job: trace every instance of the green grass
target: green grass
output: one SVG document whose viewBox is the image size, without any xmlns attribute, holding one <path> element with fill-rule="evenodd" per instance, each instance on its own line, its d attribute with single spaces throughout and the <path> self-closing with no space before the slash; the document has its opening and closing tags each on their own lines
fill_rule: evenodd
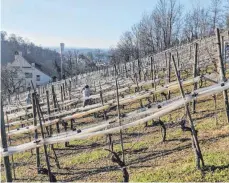
<svg viewBox="0 0 229 183">
<path fill-rule="evenodd" d="M 207 152 L 203 154 L 204 156 L 205 163 L 209 169 L 213 166 L 211 165 L 216 165 L 214 171 L 213 170 L 204 171 L 203 173 L 200 171 L 195 169 L 195 166 L 193 162 L 195 158 L 191 155 L 187 156 L 183 161 L 184 162 L 177 161 L 177 162 L 162 164 L 162 163 L 158 166 L 154 167 L 146 168 L 140 171 L 136 170 L 129 170 L 132 172 L 131 181 L 136 182 L 148 182 L 153 181 L 157 182 L 160 181 L 165 182 L 169 181 L 174 182 L 181 181 L 181 180 L 185 182 L 192 181 L 204 181 L 208 182 L 223 181 L 228 181 L 229 179 L 228 168 L 222 169 L 219 167 L 223 168 L 223 166 L 228 166 L 229 162 L 228 155 L 229 157 L 229 153 L 227 152 L 219 153 L 221 152 L 215 153 Z"/>
<path fill-rule="evenodd" d="M 60 164 L 64 167 L 71 166 L 69 167 L 74 166 L 80 164 L 88 163 L 99 160 L 100 159 L 105 158 L 109 153 L 107 151 L 99 149 L 99 150 L 88 151 L 78 154 L 73 154 L 69 156 L 68 156 L 61 160 Z"/>
<path fill-rule="evenodd" d="M 198 137 L 206 167 L 203 172 L 195 169 L 195 157 L 191 146 L 190 133 L 182 131 L 179 125 L 167 129 L 167 142 L 161 143 L 162 138 L 161 136 L 160 127 L 152 127 L 144 128 L 144 125 L 136 126 L 123 131 L 124 145 L 127 166 L 130 177 L 130 181 L 137 182 L 147 182 L 151 181 L 164 182 L 168 181 L 175 182 L 194 182 L 203 181 L 208 182 L 229 181 L 229 126 L 226 120 L 226 116 L 224 111 L 219 112 L 215 112 L 212 97 L 208 97 L 203 99 L 198 99 L 196 109 L 197 113 L 191 115 L 195 123 L 195 127 L 198 131 Z M 109 153 L 104 149 L 109 147 L 104 136 L 98 136 L 87 139 L 70 141 L 70 147 L 64 147 L 64 142 L 54 146 L 60 149 L 56 151 L 60 163 L 61 169 L 56 168 L 54 160 L 50 159 L 52 170 L 57 177 L 58 181 L 64 181 L 68 180 L 94 182 L 98 181 L 111 182 L 122 181 L 122 173 L 117 164 L 112 162 Z M 28 152 L 18 154 L 14 154 L 14 158 L 16 163 L 24 162 L 26 164 L 18 165 L 16 168 L 17 181 L 48 181 L 47 176 L 41 175 L 37 175 L 35 171 L 35 155 L 30 159 L 32 153 Z M 177 120 L 183 116 L 184 112 L 184 107 L 160 118 L 166 125 L 172 121 L 177 124 Z M 121 150 L 119 133 L 115 133 L 112 137 L 115 141 L 114 150 L 120 153 Z M 224 103 L 222 93 L 217 96 L 217 109 L 224 109 Z M 132 111 L 130 108 L 139 108 L 139 100 L 135 103 L 127 106 L 121 113 Z M 171 92 L 173 97 L 180 95 L 179 88 Z M 43 166 L 46 166 L 43 152 L 41 147 L 41 161 Z M 184 91 L 192 91 L 192 86 L 186 86 Z M 5 180 L 3 171 L 1 171 L 2 180 Z M 217 113 L 217 124 L 213 113 Z M 147 104 L 147 100 L 143 100 L 143 104 Z M 173 81 L 176 79 L 172 72 Z M 144 88 L 150 88 L 153 86 L 149 85 Z M 212 85 L 208 81 L 207 86 Z M 161 99 L 160 93 L 157 98 Z"/>
<path fill-rule="evenodd" d="M 141 141 L 137 140 L 131 143 L 124 143 L 124 150 L 133 150 L 131 151 L 135 150 L 139 150 L 143 148 L 147 148 L 147 143 L 145 141 Z M 119 144 L 115 145 L 114 144 L 114 148 L 115 152 L 120 152 L 121 150 L 121 145 Z"/>
<path fill-rule="evenodd" d="M 24 153 L 19 153 L 14 155 L 14 159 L 15 161 L 19 161 L 27 159 L 31 157 L 31 152 L 22 152 Z M 34 152 L 36 151 L 34 150 L 33 150 Z"/>
</svg>

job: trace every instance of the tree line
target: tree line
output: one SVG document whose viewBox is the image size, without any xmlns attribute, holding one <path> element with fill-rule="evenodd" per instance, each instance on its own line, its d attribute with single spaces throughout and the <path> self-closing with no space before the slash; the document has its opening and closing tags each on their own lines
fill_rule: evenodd
<svg viewBox="0 0 229 183">
<path fill-rule="evenodd" d="M 102 61 L 103 62 L 110 60 L 112 64 L 115 62 L 127 62 L 131 60 L 135 60 L 148 55 L 157 53 L 172 47 L 176 45 L 188 42 L 214 34 L 214 30 L 216 27 L 223 28 L 229 28 L 229 0 L 211 0 L 211 3 L 209 7 L 200 7 L 197 1 L 190 11 L 184 13 L 184 6 L 177 0 L 158 0 L 158 1 L 152 12 L 144 14 L 139 22 L 133 25 L 130 30 L 123 33 L 115 48 L 110 48 L 109 52 L 109 56 L 101 50 L 98 49 L 93 52 L 82 53 L 78 50 L 69 50 L 65 52 L 63 59 L 63 73 L 64 77 L 71 77 L 78 74 L 92 71 L 103 67 Z M 51 75 L 60 79 L 60 54 L 56 51 L 38 46 L 26 39 L 14 34 L 8 35 L 6 31 L 1 31 L 1 65 L 3 65 L 14 60 L 14 51 L 21 51 L 23 55 L 26 55 L 47 68 L 51 71 Z M 14 72 L 11 71 L 6 74 L 8 78 L 13 78 Z M 2 67 L 2 72 L 1 77 L 4 73 L 4 67 Z M 12 79 L 12 86 L 16 86 Z"/>
<path fill-rule="evenodd" d="M 6 31 L 1 31 L 1 64 L 3 67 L 14 60 L 15 51 L 19 51 L 22 52 L 22 55 L 44 66 L 50 70 L 49 74 L 58 78 L 60 78 L 60 54 L 55 50 L 38 46 L 31 42 L 27 39 L 17 35 L 13 34 L 8 35 Z M 92 70 L 97 69 L 96 63 L 105 62 L 107 61 L 107 54 L 103 50 L 97 49 L 88 51 L 84 53 L 81 53 L 80 50 L 74 49 L 69 49 L 64 52 L 63 61 L 63 74 L 66 78 L 77 74 L 87 72 Z M 5 69 L 5 67 L 2 68 Z"/>
<path fill-rule="evenodd" d="M 14 55 L 15 51 L 21 51 L 23 55 L 28 55 L 32 58 L 37 62 L 42 64 L 51 63 L 55 59 L 59 59 L 59 54 L 55 51 L 48 48 L 44 48 L 40 46 L 38 46 L 31 42 L 27 39 L 20 36 L 18 36 L 14 34 L 8 35 L 7 32 L 3 31 L 1 31 L 1 64 L 4 65 L 14 60 Z"/>
<path fill-rule="evenodd" d="M 15 78 L 18 73 L 23 71 L 13 68 L 7 67 L 7 64 L 14 61 L 15 57 L 15 52 L 18 51 L 22 52 L 22 56 L 29 61 L 35 62 L 41 65 L 46 68 L 46 72 L 53 78 L 61 79 L 61 63 L 60 54 L 55 50 L 38 46 L 31 42 L 27 39 L 17 35 L 13 34 L 8 35 L 6 31 L 1 31 L 1 90 L 3 94 L 11 95 L 24 88 L 24 78 Z M 107 53 L 103 50 L 97 49 L 93 50 L 87 49 L 89 50 L 83 53 L 79 50 L 73 49 L 66 49 L 63 55 L 63 74 L 62 78 L 66 78 L 71 77 L 75 75 L 99 69 L 99 63 L 107 61 Z"/>
<path fill-rule="evenodd" d="M 190 11 L 184 13 L 184 6 L 180 4 L 178 0 L 158 0 L 157 4 L 150 14 L 145 13 L 142 17 L 140 21 L 132 26 L 131 30 L 126 31 L 121 35 L 120 39 L 117 44 L 116 48 L 110 48 L 110 53 L 113 59 L 112 62 L 127 62 L 131 60 L 135 60 L 148 55 L 157 53 L 167 49 L 176 45 L 192 41 L 196 39 L 205 37 L 214 34 L 214 30 L 216 27 L 223 28 L 229 28 L 229 0 L 211 0 L 211 3 L 209 7 L 200 7 L 200 2 L 197 1 Z"/>
</svg>

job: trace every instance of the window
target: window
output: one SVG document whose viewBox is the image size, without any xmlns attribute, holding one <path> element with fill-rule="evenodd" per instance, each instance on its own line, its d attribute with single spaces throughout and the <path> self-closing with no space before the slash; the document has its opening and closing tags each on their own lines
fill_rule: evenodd
<svg viewBox="0 0 229 183">
<path fill-rule="evenodd" d="M 25 73 L 25 78 L 32 78 L 32 73 Z"/>
<path fill-rule="evenodd" d="M 32 67 L 28 67 L 24 66 L 21 68 L 30 68 Z"/>
<path fill-rule="evenodd" d="M 40 75 L 36 75 L 36 81 L 40 81 Z"/>
</svg>

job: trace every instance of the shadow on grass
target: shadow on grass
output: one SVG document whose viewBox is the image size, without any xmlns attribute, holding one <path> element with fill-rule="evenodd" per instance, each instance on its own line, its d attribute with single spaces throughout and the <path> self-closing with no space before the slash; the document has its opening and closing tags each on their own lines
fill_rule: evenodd
<svg viewBox="0 0 229 183">
<path fill-rule="evenodd" d="M 191 144 L 187 144 L 189 145 L 180 146 L 169 150 L 156 151 L 150 152 L 152 153 L 145 156 L 139 158 L 139 157 L 128 164 L 130 165 L 137 164 L 137 163 L 141 163 L 152 160 L 158 158 L 172 154 L 172 153 L 181 151 L 185 149 L 191 148 L 192 147 Z"/>
<path fill-rule="evenodd" d="M 99 143 L 95 143 L 97 142 L 87 145 L 79 145 L 75 144 L 77 145 L 73 145 L 69 144 L 67 147 L 61 148 L 55 148 L 55 150 L 66 151 L 77 150 L 79 150 L 90 149 L 88 148 L 92 149 L 100 147 L 103 147 L 104 145 Z"/>
<path fill-rule="evenodd" d="M 211 112 L 213 113 L 208 113 L 198 118 L 197 116 L 197 118 L 193 118 L 193 120 L 201 120 L 206 118 L 210 118 L 215 116 L 215 112 Z"/>
<path fill-rule="evenodd" d="M 189 144 L 181 146 L 176 147 L 172 149 L 166 150 L 150 151 L 146 153 L 147 148 L 142 148 L 138 150 L 129 151 L 130 154 L 141 153 L 141 157 L 137 157 L 127 164 L 133 168 L 137 168 L 142 167 L 142 163 L 158 158 L 167 156 L 174 153 L 181 151 L 185 149 L 189 149 L 189 147 L 191 151 L 191 143 L 189 143 Z M 62 181 L 75 181 L 84 179 L 86 177 L 91 176 L 97 174 L 105 173 L 113 171 L 119 170 L 119 166 L 104 166 L 106 167 L 90 168 L 86 169 L 82 168 L 78 169 L 74 169 L 74 167 L 68 168 L 64 168 L 62 172 L 54 172 L 55 175 L 70 175 L 67 179 Z M 89 145 L 70 145 L 65 149 L 59 149 L 62 150 L 82 150 L 90 148 L 97 148 L 105 145 L 97 143 L 93 143 Z M 213 172 L 217 170 L 221 170 L 229 168 L 229 164 L 227 165 L 218 166 L 212 165 L 206 166 L 203 171 L 203 175 L 206 172 L 212 171 Z M 222 134 L 215 137 L 213 137 L 206 139 L 202 139 L 198 141 L 202 142 L 213 142 L 229 137 L 229 134 Z M 173 138 L 175 139 L 170 139 L 165 142 L 171 142 L 176 141 L 185 142 L 190 140 L 190 138 Z M 146 133 L 141 133 L 132 132 L 127 135 L 134 137 L 146 135 Z M 16 179 L 22 181 L 26 181 L 29 179 Z M 148 133 L 152 133 L 150 130 Z M 72 154 L 72 151 L 68 153 Z M 58 150 L 57 148 L 54 149 Z M 57 180 L 60 181 L 62 180 Z"/>
<path fill-rule="evenodd" d="M 220 139 L 229 137 L 229 134 L 221 134 L 223 135 L 219 135 L 215 137 L 211 137 L 207 139 L 201 139 L 198 141 L 202 142 L 206 142 L 211 141 L 209 142 L 214 142 Z"/>
<path fill-rule="evenodd" d="M 69 182 L 79 180 L 81 180 L 89 176 L 91 176 L 95 174 L 97 174 L 109 172 L 119 170 L 118 166 L 105 166 L 107 167 L 94 168 L 90 168 L 80 169 L 80 172 L 77 168 L 77 170 L 75 170 L 71 168 L 71 170 L 70 172 L 67 168 L 66 171 L 67 172 L 61 172 L 63 173 L 57 172 L 52 172 L 56 175 L 68 175 L 72 176 L 62 181 Z M 57 180 L 60 181 L 62 180 Z"/>
<path fill-rule="evenodd" d="M 207 98 L 209 99 L 199 99 L 198 102 L 199 104 L 202 103 L 209 101 L 213 101 L 213 99 L 211 98 Z"/>
<path fill-rule="evenodd" d="M 129 133 L 125 133 L 125 136 L 132 137 L 140 137 L 148 133 L 144 133 L 138 132 L 140 133 L 136 132 L 131 132 Z M 128 139 L 127 137 L 126 139 Z"/>
<path fill-rule="evenodd" d="M 173 141 L 183 142 L 190 141 L 191 140 L 191 136 L 190 138 L 179 138 L 181 139 L 175 138 L 166 140 L 165 142 L 175 142 Z"/>
<path fill-rule="evenodd" d="M 203 173 L 211 171 L 214 172 L 216 170 L 223 170 L 229 168 L 229 164 L 227 165 L 216 166 L 214 165 L 205 165 L 205 166 L 202 171 L 203 171 Z"/>
</svg>

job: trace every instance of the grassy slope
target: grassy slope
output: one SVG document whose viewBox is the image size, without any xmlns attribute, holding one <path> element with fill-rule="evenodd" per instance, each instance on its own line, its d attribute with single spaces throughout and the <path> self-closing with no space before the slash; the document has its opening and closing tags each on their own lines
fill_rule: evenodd
<svg viewBox="0 0 229 183">
<path fill-rule="evenodd" d="M 161 143 L 160 127 L 150 127 L 146 128 L 140 126 L 128 129 L 124 132 L 124 138 L 126 153 L 126 159 L 130 176 L 130 181 L 213 181 L 229 181 L 229 126 L 226 121 L 226 116 L 223 110 L 224 104 L 222 94 L 217 95 L 217 112 L 214 111 L 214 104 L 211 97 L 202 100 L 198 100 L 197 109 L 197 113 L 193 115 L 200 142 L 200 146 L 202 151 L 206 166 L 206 170 L 202 172 L 195 169 L 195 165 L 194 154 L 191 147 L 190 133 L 186 132 L 182 132 L 177 122 L 178 118 L 182 117 L 184 109 L 175 110 L 171 115 L 172 121 L 169 121 L 168 115 L 161 118 L 168 124 L 167 133 L 167 142 Z M 122 181 L 122 174 L 117 165 L 111 162 L 109 153 L 103 149 L 108 147 L 105 137 L 99 136 L 90 139 L 70 142 L 70 147 L 65 148 L 63 144 L 54 145 L 58 150 L 56 151 L 60 162 L 61 169 L 57 169 L 53 159 L 51 159 L 52 170 L 55 174 L 58 181 Z M 31 156 L 31 152 L 22 153 L 14 155 L 14 160 L 16 164 L 16 173 L 17 181 L 44 181 L 48 180 L 47 176 L 36 174 L 35 165 L 35 155 Z M 117 133 L 114 138 L 116 142 L 115 149 L 120 152 L 119 137 Z M 42 165 L 45 166 L 44 155 L 42 155 Z M 1 172 L 2 180 L 4 180 L 4 172 Z M 175 95 L 179 95 L 178 90 Z M 215 118 L 217 115 L 217 123 Z"/>
</svg>

